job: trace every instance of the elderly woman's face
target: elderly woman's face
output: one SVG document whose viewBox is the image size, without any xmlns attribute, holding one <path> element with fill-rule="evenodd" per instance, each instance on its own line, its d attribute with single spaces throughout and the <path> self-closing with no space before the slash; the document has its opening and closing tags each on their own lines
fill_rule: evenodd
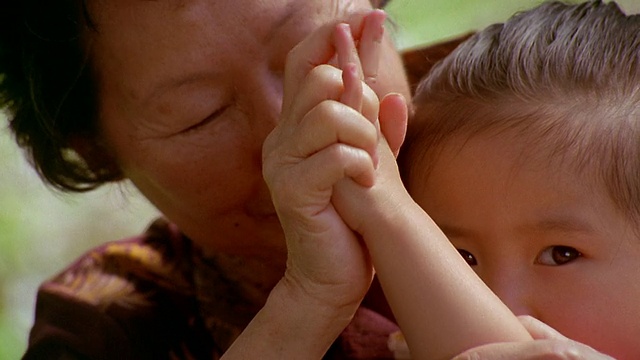
<svg viewBox="0 0 640 360">
<path fill-rule="evenodd" d="M 268 192 L 261 175 L 261 148 L 263 141 L 278 119 L 281 108 L 284 63 L 287 52 L 306 35 L 320 25 L 343 18 L 352 12 L 372 8 L 368 0 L 173 0 L 151 1 L 111 0 L 94 2 L 90 10 L 99 30 L 93 39 L 92 60 L 99 84 L 100 123 L 103 135 L 124 173 L 161 211 L 195 241 L 208 249 L 252 255 L 263 254 L 274 256 L 274 249 L 284 257 L 284 241 Z M 398 57 L 389 44 L 383 64 L 380 86 L 384 91 L 408 92 Z"/>
</svg>

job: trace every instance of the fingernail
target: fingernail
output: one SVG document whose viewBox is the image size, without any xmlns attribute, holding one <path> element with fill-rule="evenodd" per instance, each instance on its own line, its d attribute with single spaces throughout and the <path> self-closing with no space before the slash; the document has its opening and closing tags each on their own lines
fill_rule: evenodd
<svg viewBox="0 0 640 360">
<path fill-rule="evenodd" d="M 371 30 L 375 31 L 373 35 L 374 41 L 379 42 L 381 41 L 384 35 L 385 29 L 384 25 L 386 18 L 386 12 L 379 9 L 377 9 L 372 11 L 371 15 L 369 16 L 367 20 L 374 23 L 375 27 Z"/>
<path fill-rule="evenodd" d="M 345 23 L 342 23 L 338 24 L 338 27 L 347 34 L 351 36 L 351 29 L 349 24 Z"/>
</svg>

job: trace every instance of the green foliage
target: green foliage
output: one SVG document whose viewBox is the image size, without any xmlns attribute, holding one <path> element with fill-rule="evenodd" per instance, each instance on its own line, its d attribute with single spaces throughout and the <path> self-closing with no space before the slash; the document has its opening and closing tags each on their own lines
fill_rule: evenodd
<svg viewBox="0 0 640 360">
<path fill-rule="evenodd" d="M 387 10 L 394 22 L 398 24 L 398 33 L 397 40 L 399 48 L 409 48 L 424 44 L 428 44 L 468 32 L 481 29 L 490 24 L 503 21 L 516 12 L 529 9 L 545 1 L 543 0 L 394 0 L 389 3 Z M 640 0 L 621 0 L 617 3 L 629 13 L 640 11 Z"/>
</svg>

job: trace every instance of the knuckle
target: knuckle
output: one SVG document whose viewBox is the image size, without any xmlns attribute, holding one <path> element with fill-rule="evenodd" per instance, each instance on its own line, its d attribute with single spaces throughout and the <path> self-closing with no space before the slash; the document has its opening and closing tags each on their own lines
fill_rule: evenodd
<svg viewBox="0 0 640 360">
<path fill-rule="evenodd" d="M 338 143 L 339 144 L 335 144 L 328 148 L 328 156 L 331 162 L 344 167 L 349 163 L 354 153 L 346 146 L 342 144 Z"/>
<path fill-rule="evenodd" d="M 372 105 L 379 106 L 379 97 L 371 87 L 367 85 L 363 86 L 363 91 L 364 99 L 370 103 Z"/>
<path fill-rule="evenodd" d="M 332 129 L 332 131 L 339 131 L 339 129 L 343 124 L 346 117 L 344 113 L 346 106 L 334 100 L 323 100 L 311 109 L 304 117 L 301 122 L 305 128 L 310 126 L 315 127 L 319 126 L 324 129 Z"/>
<path fill-rule="evenodd" d="M 311 84 L 315 87 L 322 88 L 326 87 L 329 88 L 338 86 L 342 86 L 340 74 L 338 69 L 330 65 L 326 64 L 321 64 L 311 69 L 307 75 L 307 83 Z"/>
<path fill-rule="evenodd" d="M 336 123 L 342 118 L 338 116 L 343 111 L 346 106 L 334 100 L 324 100 L 318 104 L 314 110 L 317 112 L 317 116 L 324 122 L 329 124 Z"/>
</svg>

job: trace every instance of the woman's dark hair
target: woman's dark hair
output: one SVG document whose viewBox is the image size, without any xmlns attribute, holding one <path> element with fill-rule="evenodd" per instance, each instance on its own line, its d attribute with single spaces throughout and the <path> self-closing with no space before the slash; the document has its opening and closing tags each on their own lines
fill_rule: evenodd
<svg viewBox="0 0 640 360">
<path fill-rule="evenodd" d="M 15 2 L 13 11 L 5 8 L 0 13 L 0 108 L 4 108 L 17 142 L 26 152 L 35 168 L 44 180 L 55 188 L 65 191 L 85 191 L 95 188 L 105 182 L 119 178 L 121 174 L 110 164 L 98 164 L 80 156 L 73 147 L 73 139 L 82 138 L 88 141 L 96 138 L 96 101 L 88 56 L 83 47 L 83 34 L 92 27 L 84 0 L 28 0 L 21 3 Z"/>
</svg>

